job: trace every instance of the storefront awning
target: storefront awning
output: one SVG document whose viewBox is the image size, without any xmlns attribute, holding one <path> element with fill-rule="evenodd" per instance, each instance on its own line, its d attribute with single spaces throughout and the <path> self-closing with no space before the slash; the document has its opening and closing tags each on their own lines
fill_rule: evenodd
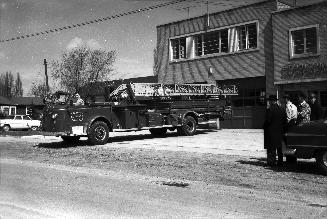
<svg viewBox="0 0 327 219">
<path fill-rule="evenodd" d="M 300 83 L 316 82 L 323 81 L 327 81 L 327 78 L 312 78 L 314 79 L 310 78 L 312 79 L 301 79 L 291 80 L 275 81 L 274 84 L 277 85 L 289 84 Z"/>
</svg>

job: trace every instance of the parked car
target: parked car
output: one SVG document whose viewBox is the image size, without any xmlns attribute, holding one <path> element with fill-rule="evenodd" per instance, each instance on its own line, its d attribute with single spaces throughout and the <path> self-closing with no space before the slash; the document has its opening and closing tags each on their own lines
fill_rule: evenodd
<svg viewBox="0 0 327 219">
<path fill-rule="evenodd" d="M 286 159 L 296 161 L 296 158 L 301 158 L 308 159 L 315 158 L 317 164 L 323 172 L 323 173 L 327 175 L 327 118 L 315 121 L 312 121 L 309 123 L 292 127 L 290 127 L 286 134 L 286 149 L 283 151 L 286 156 Z"/>
<path fill-rule="evenodd" d="M 11 115 L 13 116 L 9 116 L 4 119 L 0 119 L 0 129 L 2 129 L 4 131 L 8 131 L 12 129 L 27 129 L 36 130 L 40 127 L 41 121 L 31 119 L 29 116 L 25 115 Z"/>
</svg>

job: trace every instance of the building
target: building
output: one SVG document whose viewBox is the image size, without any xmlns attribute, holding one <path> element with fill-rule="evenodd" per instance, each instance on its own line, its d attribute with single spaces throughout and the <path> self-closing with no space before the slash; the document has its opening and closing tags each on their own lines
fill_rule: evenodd
<svg viewBox="0 0 327 219">
<path fill-rule="evenodd" d="M 39 114 L 43 110 L 44 104 L 41 98 L 35 97 L 14 97 L 9 99 L 4 97 L 0 96 L 0 110 L 1 114 L 6 115 L 26 115 Z"/>
<path fill-rule="evenodd" d="M 272 13 L 273 36 L 274 62 L 274 83 L 278 89 L 279 97 L 287 93 L 294 99 L 297 92 L 301 91 L 308 95 L 311 92 L 316 93 L 317 97 L 325 111 L 327 110 L 327 17 L 327 1 L 313 4 L 281 10 Z"/>
<path fill-rule="evenodd" d="M 231 117 L 224 121 L 223 126 L 237 128 L 261 128 L 265 110 L 265 99 L 266 93 L 275 93 L 274 79 L 272 37 L 271 13 L 277 9 L 276 1 L 264 1 L 252 4 L 228 10 L 161 25 L 157 26 L 157 42 L 159 62 L 159 70 L 158 79 L 159 83 L 205 83 L 234 84 L 238 86 L 239 92 L 239 96 L 235 97 L 230 100 L 233 108 Z"/>
<path fill-rule="evenodd" d="M 290 81 L 282 79 L 286 68 L 302 62 L 296 56 L 291 62 L 288 54 L 289 42 L 289 34 L 298 27 L 304 27 L 312 25 L 323 25 L 327 10 L 319 9 L 319 5 L 325 5 L 325 3 L 316 3 L 312 6 L 305 6 L 295 7 L 289 3 L 295 1 L 285 1 L 267 0 L 206 15 L 169 23 L 157 26 L 157 46 L 159 63 L 158 64 L 158 83 L 217 83 L 221 85 L 236 84 L 239 90 L 239 95 L 230 99 L 232 114 L 226 117 L 221 126 L 227 128 L 262 128 L 266 107 L 265 98 L 271 94 L 281 93 L 285 88 L 284 84 L 290 84 Z M 327 41 L 320 38 L 319 56 L 313 56 L 307 60 L 308 68 L 316 64 L 320 70 L 325 66 L 322 60 L 327 58 L 323 55 Z M 322 87 L 318 92 L 323 103 L 325 92 Z M 323 82 L 314 76 L 314 86 L 319 83 L 324 87 Z M 316 7 L 316 11 L 310 12 L 311 15 L 306 15 L 306 10 L 312 10 Z M 326 29 L 320 28 L 321 34 L 326 34 Z M 290 85 L 285 89 L 297 90 Z M 295 16 L 290 22 L 288 16 Z M 309 21 L 315 21 L 311 25 Z"/>
</svg>

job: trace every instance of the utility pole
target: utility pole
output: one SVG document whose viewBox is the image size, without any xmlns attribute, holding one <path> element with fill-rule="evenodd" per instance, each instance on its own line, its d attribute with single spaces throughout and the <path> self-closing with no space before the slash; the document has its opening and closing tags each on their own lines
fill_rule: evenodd
<svg viewBox="0 0 327 219">
<path fill-rule="evenodd" d="M 207 6 L 207 28 L 208 30 L 210 26 L 210 22 L 209 11 L 209 0 L 207 0 L 206 4 Z"/>
<path fill-rule="evenodd" d="M 46 91 L 48 94 L 49 90 L 48 78 L 47 69 L 47 61 L 48 60 L 44 59 L 45 72 L 46 86 Z"/>
</svg>

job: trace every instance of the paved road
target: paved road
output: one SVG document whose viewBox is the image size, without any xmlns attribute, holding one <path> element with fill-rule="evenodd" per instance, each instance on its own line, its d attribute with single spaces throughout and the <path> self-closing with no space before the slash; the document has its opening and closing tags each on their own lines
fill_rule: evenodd
<svg viewBox="0 0 327 219">
<path fill-rule="evenodd" d="M 304 203 L 287 198 L 287 193 L 284 198 L 273 194 L 268 196 L 263 192 L 224 186 L 205 185 L 200 182 L 192 182 L 187 188 L 167 186 L 160 183 L 168 179 L 145 177 L 138 175 L 128 175 L 102 170 L 45 164 L 27 161 L 20 161 L 13 159 L 1 159 L 0 218 L 146 218 L 258 218 L 288 217 L 299 218 L 311 218 L 315 216 L 322 217 L 327 216 L 327 212 L 322 212 L 321 208 L 311 207 Z"/>
</svg>

